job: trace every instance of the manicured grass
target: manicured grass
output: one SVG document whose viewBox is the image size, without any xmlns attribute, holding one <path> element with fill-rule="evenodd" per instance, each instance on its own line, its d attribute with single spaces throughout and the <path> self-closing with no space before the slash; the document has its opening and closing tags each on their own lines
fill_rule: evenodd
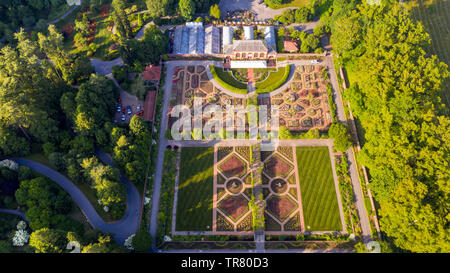
<svg viewBox="0 0 450 273">
<path fill-rule="evenodd" d="M 258 93 L 264 93 L 271 92 L 275 90 L 285 83 L 289 75 L 290 71 L 290 65 L 286 65 L 286 67 L 280 67 L 279 66 L 278 71 L 274 71 L 270 72 L 269 76 L 263 81 L 255 83 L 256 91 Z"/>
<path fill-rule="evenodd" d="M 342 228 L 336 193 L 328 147 L 297 147 L 296 150 L 302 202 L 305 225 L 307 231 L 340 231 Z"/>
<path fill-rule="evenodd" d="M 281 4 L 274 4 L 269 1 L 264 1 L 267 6 L 273 9 L 277 9 L 289 7 L 303 7 L 309 4 L 309 1 L 307 0 L 286 0 Z"/>
<path fill-rule="evenodd" d="M 184 147 L 181 151 L 181 164 L 179 172 L 179 179 L 177 208 L 176 221 L 176 231 L 209 231 L 212 229 L 213 199 L 213 177 L 214 151 L 214 147 Z"/>
</svg>

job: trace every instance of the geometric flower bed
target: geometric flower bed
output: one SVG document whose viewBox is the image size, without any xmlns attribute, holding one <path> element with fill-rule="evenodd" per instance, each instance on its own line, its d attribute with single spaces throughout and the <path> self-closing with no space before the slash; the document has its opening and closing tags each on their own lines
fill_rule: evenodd
<svg viewBox="0 0 450 273">
<path fill-rule="evenodd" d="M 248 205 L 252 195 L 251 175 L 248 167 L 250 163 L 250 146 L 228 147 L 215 147 L 217 161 L 215 165 L 217 176 L 215 180 L 216 197 L 213 211 L 217 219 L 212 232 L 237 232 L 252 231 L 252 215 Z M 298 183 L 294 169 L 296 162 L 293 147 L 283 146 L 272 152 L 263 152 L 262 159 L 264 166 L 262 177 L 262 189 L 263 197 L 266 201 L 265 218 L 266 234 L 282 234 L 288 232 L 296 232 L 301 231 L 301 224 L 298 190 Z"/>
<path fill-rule="evenodd" d="M 249 209 L 248 206 L 248 202 L 245 198 L 244 196 L 240 195 L 238 196 L 229 196 L 222 199 L 219 203 L 218 207 L 225 215 L 229 217 L 235 222 L 241 218 Z"/>
<path fill-rule="evenodd" d="M 322 66 L 305 65 L 298 65 L 295 70 L 293 77 L 288 88 L 282 92 L 271 96 L 270 100 L 264 104 L 278 105 L 280 118 L 279 125 L 287 127 L 290 131 L 305 131 L 316 128 L 320 130 L 325 130 L 332 123 L 330 109 L 327 96 L 326 87 L 327 80 L 322 77 Z"/>
<path fill-rule="evenodd" d="M 234 154 L 225 159 L 218 167 L 221 172 L 227 177 L 239 177 L 246 173 L 247 168 L 247 164 L 236 155 Z"/>
<path fill-rule="evenodd" d="M 282 222 L 287 219 L 287 218 L 298 206 L 296 202 L 286 195 L 284 196 L 274 196 L 270 197 L 267 201 L 267 207 L 268 211 L 280 221 Z"/>
<path fill-rule="evenodd" d="M 266 234 L 282 234 L 285 232 L 296 232 L 301 231 L 301 222 L 299 210 L 301 210 L 299 203 L 300 201 L 297 193 L 299 185 L 294 168 L 296 164 L 296 160 L 294 156 L 294 149 L 290 146 L 279 146 L 275 152 L 263 152 L 261 155 L 264 166 L 262 177 L 263 195 L 266 201 L 265 222 Z"/>
<path fill-rule="evenodd" d="M 287 176 L 292 170 L 294 168 L 293 164 L 290 163 L 282 158 L 278 155 L 275 154 L 265 162 L 264 166 L 264 170 L 269 176 L 273 178 L 278 176 L 283 177 Z"/>
<path fill-rule="evenodd" d="M 252 215 L 249 209 L 249 203 L 252 191 L 251 186 L 250 175 L 248 167 L 250 150 L 249 147 L 216 147 L 217 159 L 215 166 L 217 172 L 215 188 L 216 188 L 216 202 L 213 207 L 213 212 L 216 216 L 216 228 L 212 231 L 221 232 L 247 232 L 252 231 Z"/>
</svg>

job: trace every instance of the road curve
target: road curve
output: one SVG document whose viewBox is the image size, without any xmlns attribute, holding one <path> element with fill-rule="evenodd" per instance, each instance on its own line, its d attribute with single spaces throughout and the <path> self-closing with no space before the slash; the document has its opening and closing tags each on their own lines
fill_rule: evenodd
<svg viewBox="0 0 450 273">
<path fill-rule="evenodd" d="M 120 180 L 126 186 L 127 200 L 127 206 L 125 215 L 121 220 L 114 222 L 105 222 L 98 214 L 95 209 L 85 195 L 80 191 L 78 187 L 62 174 L 40 163 L 31 160 L 20 158 L 12 158 L 11 160 L 15 161 L 21 166 L 29 167 L 30 169 L 43 175 L 55 182 L 65 190 L 72 198 L 79 207 L 90 223 L 93 227 L 102 231 L 112 233 L 116 241 L 121 244 L 131 235 L 137 232 L 139 221 L 139 213 L 141 201 L 140 194 L 131 182 L 126 177 L 121 174 Z M 106 165 L 114 166 L 110 157 L 100 149 L 96 149 L 96 154 Z"/>
<path fill-rule="evenodd" d="M 27 221 L 26 218 L 25 214 L 22 211 L 18 210 L 6 209 L 0 208 L 0 213 L 11 214 L 16 215 L 20 217 L 24 220 Z"/>
</svg>

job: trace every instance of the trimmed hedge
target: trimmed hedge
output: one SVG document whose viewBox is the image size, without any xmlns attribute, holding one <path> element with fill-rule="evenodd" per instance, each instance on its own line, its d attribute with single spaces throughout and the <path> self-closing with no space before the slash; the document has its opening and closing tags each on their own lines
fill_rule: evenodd
<svg viewBox="0 0 450 273">
<path fill-rule="evenodd" d="M 336 106 L 333 99 L 333 92 L 332 87 L 330 83 L 327 83 L 326 86 L 327 95 L 332 119 L 333 122 L 337 122 L 336 110 Z"/>
<path fill-rule="evenodd" d="M 290 73 L 290 65 L 286 65 L 284 69 L 284 73 L 282 74 L 281 78 L 278 79 L 279 75 L 281 71 L 273 72 L 270 73 L 267 79 L 259 83 L 256 83 L 256 91 L 254 91 L 258 94 L 271 92 L 275 90 L 285 83 Z"/>
<path fill-rule="evenodd" d="M 210 66 L 211 73 L 215 80 L 224 88 L 230 91 L 241 94 L 246 94 L 249 92 L 248 91 L 245 84 L 235 81 L 237 80 L 231 79 L 233 80 L 229 82 L 233 82 L 236 86 L 231 85 L 231 84 L 226 82 L 223 78 L 228 78 L 228 75 L 224 76 L 225 74 L 216 69 L 214 65 Z M 245 85 L 245 89 L 243 88 Z"/>
</svg>

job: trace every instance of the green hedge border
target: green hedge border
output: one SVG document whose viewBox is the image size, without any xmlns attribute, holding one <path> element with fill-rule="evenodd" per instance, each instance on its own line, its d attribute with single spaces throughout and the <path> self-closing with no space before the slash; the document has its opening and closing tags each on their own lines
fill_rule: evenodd
<svg viewBox="0 0 450 273">
<path fill-rule="evenodd" d="M 210 70 L 213 77 L 222 87 L 230 91 L 241 94 L 247 94 L 249 90 L 245 89 L 239 88 L 231 85 L 223 80 L 218 74 L 214 65 L 210 65 Z"/>
</svg>

